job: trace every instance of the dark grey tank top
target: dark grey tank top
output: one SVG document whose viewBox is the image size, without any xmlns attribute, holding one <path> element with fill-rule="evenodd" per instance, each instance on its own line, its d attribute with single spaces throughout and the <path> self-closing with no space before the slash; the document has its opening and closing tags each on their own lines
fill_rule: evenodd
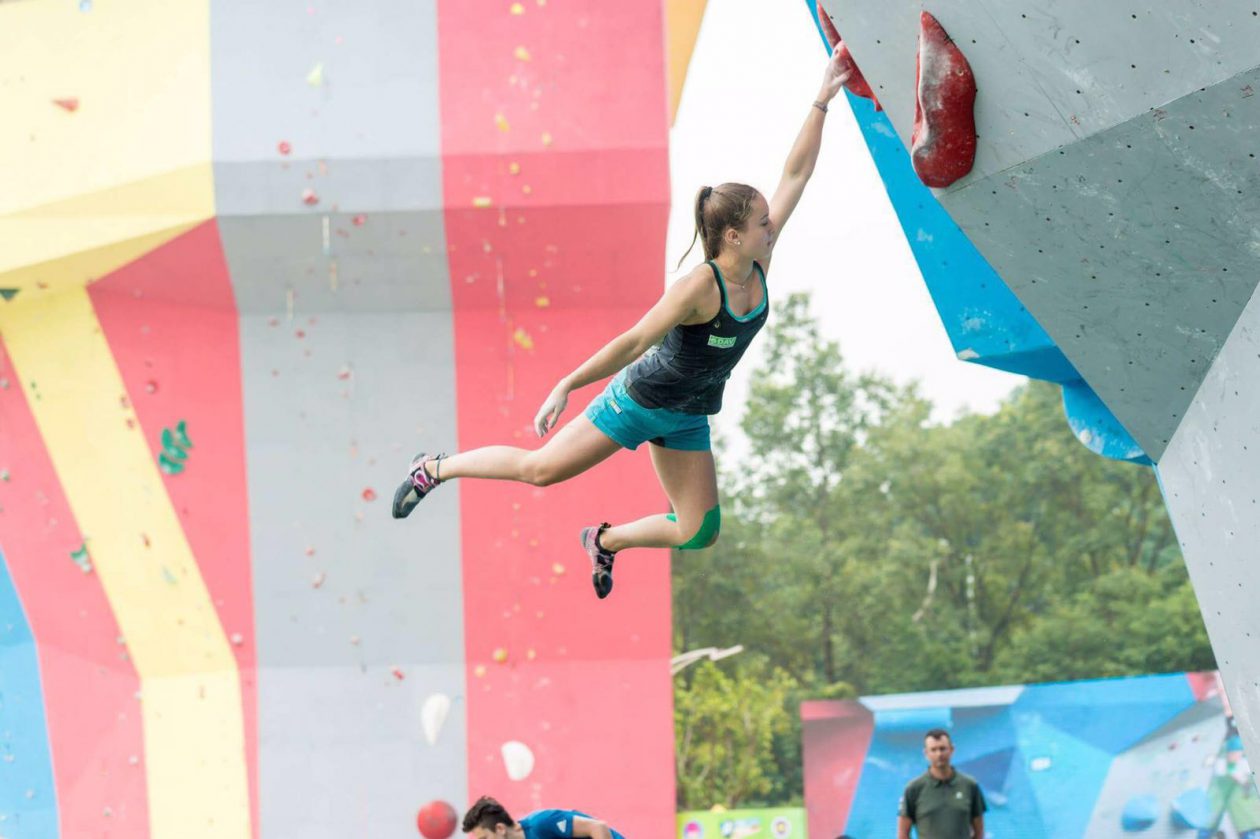
<svg viewBox="0 0 1260 839">
<path fill-rule="evenodd" d="M 711 260 L 706 263 L 712 270 L 719 289 L 721 304 L 717 315 L 707 323 L 676 326 L 666 334 L 661 345 L 633 362 L 626 370 L 625 385 L 632 398 L 645 408 L 663 408 L 687 414 L 717 414 L 721 407 L 725 382 L 768 317 L 768 291 L 764 272 L 759 264 L 754 263 L 763 291 L 763 300 L 757 308 L 742 317 L 735 316 L 729 309 L 725 282 L 717 266 Z"/>
</svg>

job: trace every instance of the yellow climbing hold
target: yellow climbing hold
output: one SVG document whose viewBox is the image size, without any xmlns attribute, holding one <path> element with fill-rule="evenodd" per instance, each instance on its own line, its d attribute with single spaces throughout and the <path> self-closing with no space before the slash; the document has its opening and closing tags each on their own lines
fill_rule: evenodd
<svg viewBox="0 0 1260 839">
<path fill-rule="evenodd" d="M 510 125 L 505 116 L 501 113 L 496 113 L 495 118 L 495 124 L 499 131 L 505 133 L 510 131 Z"/>
<path fill-rule="evenodd" d="M 514 2 L 510 7 L 510 13 L 513 15 L 523 15 L 525 10 L 523 4 L 519 2 Z"/>
<path fill-rule="evenodd" d="M 521 170 L 520 164 L 514 161 L 509 163 L 508 171 L 512 175 L 518 175 Z"/>
<path fill-rule="evenodd" d="M 552 135 L 548 132 L 543 132 L 541 136 L 541 141 L 544 146 L 550 146 L 552 143 Z"/>
<path fill-rule="evenodd" d="M 523 62 L 527 62 L 531 60 L 531 55 L 525 46 L 517 46 L 514 52 L 514 55 L 516 59 Z"/>
<path fill-rule="evenodd" d="M 504 648 L 500 647 L 495 649 L 493 653 L 493 660 L 499 664 L 504 664 L 508 659 L 508 651 Z"/>
<path fill-rule="evenodd" d="M 492 206 L 492 199 L 488 196 L 475 196 L 472 201 L 473 206 L 477 208 L 486 208 Z"/>
<path fill-rule="evenodd" d="M 523 328 L 518 327 L 514 332 L 512 336 L 515 343 L 523 349 L 530 351 L 534 348 L 534 343 L 532 338 Z"/>
</svg>

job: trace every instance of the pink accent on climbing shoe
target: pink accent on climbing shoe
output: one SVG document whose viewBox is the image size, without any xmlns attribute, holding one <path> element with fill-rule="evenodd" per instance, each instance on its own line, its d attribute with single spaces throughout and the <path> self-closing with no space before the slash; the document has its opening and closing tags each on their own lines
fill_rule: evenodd
<svg viewBox="0 0 1260 839">
<path fill-rule="evenodd" d="M 976 145 L 974 110 L 976 88 L 973 73 L 967 60 L 936 19 L 926 11 L 922 13 L 917 68 L 917 94 L 911 153 L 914 169 L 926 186 L 938 188 L 947 187 L 971 171 L 974 164 Z"/>
<path fill-rule="evenodd" d="M 850 92 L 857 96 L 871 100 L 875 105 L 877 112 L 882 109 L 870 86 L 857 66 L 848 48 L 838 33 L 829 15 L 823 6 L 821 0 L 817 1 L 816 7 L 818 18 L 825 38 L 832 49 L 840 51 L 840 70 L 851 74 L 844 86 Z"/>
<path fill-rule="evenodd" d="M 412 482 L 416 489 L 422 493 L 426 493 L 442 482 L 430 476 L 424 468 L 424 464 L 430 460 L 440 460 L 441 456 L 433 457 L 427 455 L 423 455 L 415 460 L 412 465 L 411 478 Z"/>
</svg>

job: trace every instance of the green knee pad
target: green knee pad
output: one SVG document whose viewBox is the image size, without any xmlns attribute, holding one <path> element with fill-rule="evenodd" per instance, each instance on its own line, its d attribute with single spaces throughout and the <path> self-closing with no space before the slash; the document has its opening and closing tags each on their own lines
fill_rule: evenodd
<svg viewBox="0 0 1260 839">
<path fill-rule="evenodd" d="M 706 548 L 713 544 L 716 540 L 720 530 L 721 520 L 720 505 L 713 508 L 706 513 L 699 529 L 694 536 L 685 543 L 675 546 L 679 550 L 698 550 Z M 672 521 L 677 522 L 676 514 L 670 513 L 666 517 Z"/>
</svg>

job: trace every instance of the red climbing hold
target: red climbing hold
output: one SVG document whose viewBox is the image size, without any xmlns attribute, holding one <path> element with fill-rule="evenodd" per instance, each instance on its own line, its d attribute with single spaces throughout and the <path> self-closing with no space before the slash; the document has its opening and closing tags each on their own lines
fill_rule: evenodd
<svg viewBox="0 0 1260 839">
<path fill-rule="evenodd" d="M 818 0 L 816 4 L 817 16 L 825 38 L 830 46 L 834 49 L 840 43 L 841 39 L 829 15 L 823 6 L 822 0 Z"/>
<path fill-rule="evenodd" d="M 77 111 L 80 103 L 78 97 L 70 97 L 68 98 L 59 98 L 51 100 L 53 103 L 64 110 L 71 113 Z"/>
<path fill-rule="evenodd" d="M 876 110 L 882 109 L 870 86 L 857 66 L 848 48 L 838 33 L 833 22 L 823 6 L 821 0 L 818 0 L 816 7 L 818 17 L 824 36 L 834 51 L 840 51 L 840 72 L 849 72 L 850 76 L 844 87 L 856 96 L 869 99 L 875 104 Z"/>
<path fill-rule="evenodd" d="M 850 72 L 850 77 L 844 86 L 848 91 L 857 96 L 871 100 L 874 104 L 877 111 L 882 111 L 882 107 L 875 96 L 870 86 L 857 66 L 846 44 L 842 40 L 838 48 L 840 55 L 840 72 Z"/>
<path fill-rule="evenodd" d="M 967 60 L 936 19 L 926 11 L 922 12 L 918 55 L 916 108 L 911 151 L 914 169 L 926 186 L 938 188 L 947 187 L 968 173 L 974 165 L 976 146 L 974 107 L 976 88 L 973 73 Z"/>
<path fill-rule="evenodd" d="M 417 826 L 421 835 L 428 839 L 447 839 L 455 832 L 457 820 L 457 813 L 451 805 L 443 801 L 438 800 L 430 802 L 420 809 L 417 818 Z"/>
</svg>

